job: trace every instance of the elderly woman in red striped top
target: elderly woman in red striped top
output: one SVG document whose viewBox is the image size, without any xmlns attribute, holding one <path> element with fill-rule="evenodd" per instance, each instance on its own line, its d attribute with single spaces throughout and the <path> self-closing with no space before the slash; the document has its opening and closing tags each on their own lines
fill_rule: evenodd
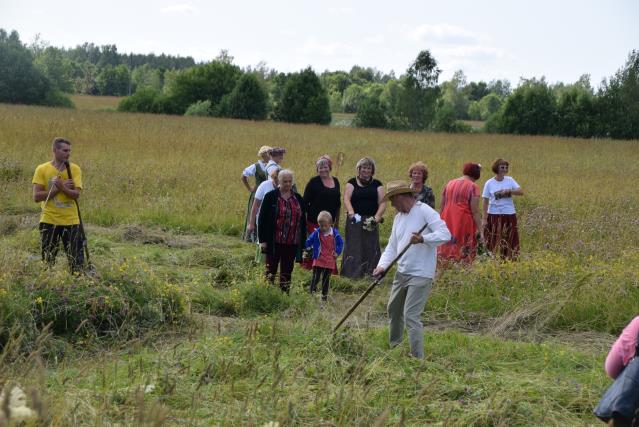
<svg viewBox="0 0 639 427">
<path fill-rule="evenodd" d="M 287 169 L 282 169 L 278 175 L 278 188 L 266 194 L 263 199 L 258 218 L 258 237 L 262 251 L 266 254 L 267 278 L 273 284 L 279 266 L 279 285 L 282 291 L 289 293 L 292 272 L 295 261 L 301 261 L 301 253 L 306 237 L 306 226 L 305 222 L 306 214 L 305 207 L 302 196 L 293 190 L 294 178 L 293 172 Z"/>
</svg>

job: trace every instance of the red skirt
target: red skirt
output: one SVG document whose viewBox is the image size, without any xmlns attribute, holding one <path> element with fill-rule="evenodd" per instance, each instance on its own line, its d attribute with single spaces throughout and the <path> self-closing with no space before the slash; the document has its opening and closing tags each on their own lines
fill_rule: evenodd
<svg viewBox="0 0 639 427">
<path fill-rule="evenodd" d="M 503 259 L 517 260 L 520 248 L 516 214 L 488 214 L 487 223 L 484 229 L 484 236 L 486 243 L 486 248 L 495 255 L 499 255 Z"/>
<path fill-rule="evenodd" d="M 438 259 L 440 263 L 453 262 L 472 263 L 477 253 L 478 242 L 476 236 L 477 232 L 476 225 L 469 208 L 453 205 L 447 207 L 442 213 L 441 217 L 445 222 L 451 234 L 451 240 L 448 242 L 438 247 Z"/>
</svg>

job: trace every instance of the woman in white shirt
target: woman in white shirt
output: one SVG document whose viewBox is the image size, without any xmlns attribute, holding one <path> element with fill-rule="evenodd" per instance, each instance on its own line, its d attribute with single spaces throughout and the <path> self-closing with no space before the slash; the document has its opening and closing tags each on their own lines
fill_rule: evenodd
<svg viewBox="0 0 639 427">
<path fill-rule="evenodd" d="M 509 164 L 506 160 L 499 158 L 493 162 L 492 167 L 495 176 L 485 183 L 482 194 L 483 200 L 483 219 L 484 237 L 487 249 L 495 254 L 499 254 L 502 258 L 514 260 L 519 256 L 519 239 L 516 213 L 512 196 L 523 196 L 523 191 L 519 185 L 512 177 L 508 176 Z"/>
</svg>

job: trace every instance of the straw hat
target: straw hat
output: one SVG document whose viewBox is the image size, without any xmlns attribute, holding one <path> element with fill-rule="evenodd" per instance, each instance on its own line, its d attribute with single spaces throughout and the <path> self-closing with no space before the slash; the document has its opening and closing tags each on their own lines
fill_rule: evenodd
<svg viewBox="0 0 639 427">
<path fill-rule="evenodd" d="M 387 201 L 392 197 L 400 194 L 409 193 L 415 193 L 416 191 L 410 187 L 406 181 L 400 180 L 394 180 L 396 181 L 391 181 L 387 183 L 386 188 L 386 193 L 382 201 Z"/>
</svg>

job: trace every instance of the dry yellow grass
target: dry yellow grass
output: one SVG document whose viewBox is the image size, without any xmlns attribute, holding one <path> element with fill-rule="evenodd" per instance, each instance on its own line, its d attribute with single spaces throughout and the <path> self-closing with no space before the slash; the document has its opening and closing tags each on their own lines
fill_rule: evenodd
<svg viewBox="0 0 639 427">
<path fill-rule="evenodd" d="M 119 103 L 125 97 L 109 96 L 96 96 L 76 94 L 70 96 L 75 105 L 76 109 L 81 110 L 99 111 L 106 110 L 116 110 Z"/>
</svg>

